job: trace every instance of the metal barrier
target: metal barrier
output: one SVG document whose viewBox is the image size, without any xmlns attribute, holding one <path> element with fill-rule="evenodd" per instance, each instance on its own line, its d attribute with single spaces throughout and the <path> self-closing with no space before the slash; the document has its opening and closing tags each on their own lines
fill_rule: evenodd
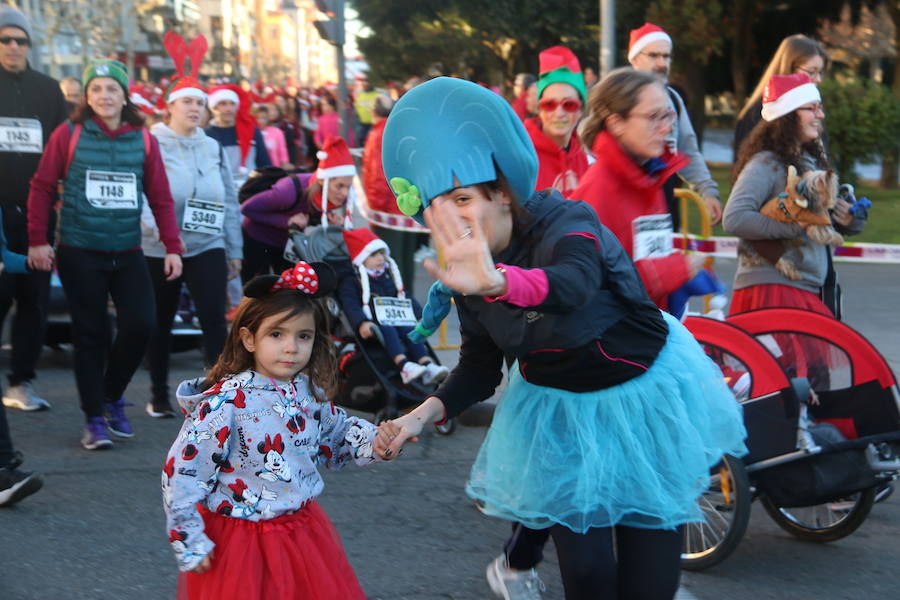
<svg viewBox="0 0 900 600">
<path fill-rule="evenodd" d="M 692 201 L 698 209 L 700 216 L 700 234 L 695 237 L 703 238 L 707 238 L 711 237 L 712 231 L 712 227 L 708 210 L 702 197 L 692 190 L 685 188 L 677 188 L 674 192 L 679 201 L 680 227 L 680 234 L 683 240 L 683 248 L 688 248 L 690 236 L 689 227 L 689 201 Z M 713 295 L 706 295 L 703 300 L 704 312 L 705 313 L 710 311 L 710 301 Z M 704 264 L 705 268 L 711 268 L 715 259 L 711 256 L 708 256 Z"/>
<path fill-rule="evenodd" d="M 438 342 L 433 348 L 435 350 L 455 350 L 459 349 L 460 345 L 452 345 L 447 343 L 447 321 L 445 318 L 440 325 L 438 331 L 439 335 Z M 438 262 L 444 267 L 444 260 L 439 250 L 438 251 Z M 455 303 L 455 300 L 451 299 L 451 303 Z"/>
</svg>

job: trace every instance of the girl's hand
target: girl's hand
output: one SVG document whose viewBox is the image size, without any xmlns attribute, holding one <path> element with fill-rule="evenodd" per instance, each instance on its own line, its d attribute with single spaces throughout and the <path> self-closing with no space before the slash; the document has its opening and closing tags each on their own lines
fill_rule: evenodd
<svg viewBox="0 0 900 600">
<path fill-rule="evenodd" d="M 177 254 L 166 254 L 164 260 L 164 273 L 166 276 L 166 281 L 172 281 L 181 276 L 182 270 L 182 266 L 181 257 Z"/>
<path fill-rule="evenodd" d="M 383 460 L 392 460 L 401 451 L 397 451 L 396 455 L 390 447 L 393 442 L 401 432 L 401 430 L 394 421 L 384 421 L 378 427 L 378 433 L 373 446 L 377 456 Z M 418 438 L 414 438 L 409 441 L 417 441 Z"/>
<path fill-rule="evenodd" d="M 359 327 L 359 334 L 363 339 L 367 339 L 371 338 L 374 334 L 373 327 L 375 326 L 373 322 L 369 321 L 363 321 Z"/>
<path fill-rule="evenodd" d="M 204 572 L 210 569 L 212 560 L 213 559 L 214 549 L 210 551 L 192 571 L 193 572 L 199 574 Z"/>
<path fill-rule="evenodd" d="M 48 271 L 52 270 L 55 257 L 55 253 L 53 249 L 50 245 L 42 245 L 29 247 L 27 261 L 29 268 L 36 270 Z"/>
<path fill-rule="evenodd" d="M 431 275 L 456 292 L 466 295 L 501 296 L 507 292 L 506 278 L 496 270 L 485 235 L 477 221 L 469 222 L 463 219 L 453 201 L 442 198 L 434 201 L 424 212 L 425 220 L 431 231 L 431 235 L 445 263 L 445 267 L 441 268 L 435 260 L 428 259 L 423 263 Z"/>
<path fill-rule="evenodd" d="M 392 429 L 385 428 L 385 432 L 390 443 L 390 447 L 383 453 L 388 458 L 398 455 L 403 446 L 407 442 L 416 442 L 425 424 L 439 420 L 445 415 L 445 409 L 441 400 L 434 396 L 430 396 L 421 404 L 409 413 L 391 421 Z"/>
</svg>

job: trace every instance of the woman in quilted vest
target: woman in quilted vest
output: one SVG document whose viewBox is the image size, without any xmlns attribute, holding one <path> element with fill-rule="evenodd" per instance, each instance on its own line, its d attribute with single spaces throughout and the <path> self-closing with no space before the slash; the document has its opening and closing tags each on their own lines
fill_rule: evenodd
<svg viewBox="0 0 900 600">
<path fill-rule="evenodd" d="M 156 323 L 153 288 L 141 247 L 140 214 L 144 195 L 148 200 L 165 247 L 164 271 L 168 280 L 180 277 L 182 245 L 174 214 L 172 198 L 157 141 L 145 130 L 140 114 L 128 96 L 128 76 L 124 65 L 118 61 L 106 59 L 92 62 L 83 73 L 85 103 L 53 132 L 31 183 L 28 205 L 29 263 L 32 269 L 49 270 L 56 266 L 66 295 L 73 324 L 76 380 L 85 421 L 82 446 L 91 450 L 111 447 L 110 433 L 127 439 L 135 434 L 124 412 L 123 393 L 141 361 Z M 61 200 L 57 247 L 51 246 L 46 234 L 51 209 Z M 115 339 L 109 344 L 108 300 L 111 296 L 116 309 Z"/>
</svg>

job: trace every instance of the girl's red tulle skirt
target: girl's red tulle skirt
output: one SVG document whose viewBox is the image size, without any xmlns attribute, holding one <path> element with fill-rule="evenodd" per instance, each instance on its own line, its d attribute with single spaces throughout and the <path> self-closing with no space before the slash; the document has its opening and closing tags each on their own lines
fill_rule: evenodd
<svg viewBox="0 0 900 600">
<path fill-rule="evenodd" d="M 807 377 L 816 389 L 827 389 L 827 371 L 834 361 L 829 345 L 809 336 L 776 334 L 772 335 L 782 353 L 777 359 L 791 377 Z M 733 291 L 728 315 L 732 315 L 757 309 L 783 307 L 807 310 L 834 318 L 833 314 L 817 295 L 811 292 L 790 286 L 775 284 L 760 284 Z M 786 323 L 784 327 L 789 328 L 790 323 Z"/>
<path fill-rule="evenodd" d="M 365 595 L 346 557 L 339 535 L 327 515 L 317 502 L 311 501 L 299 511 L 268 520 L 255 522 L 220 515 L 201 508 L 207 534 L 215 543 L 211 568 L 203 573 L 180 573 L 178 587 L 178 600 L 301 600 L 365 600 Z"/>
</svg>

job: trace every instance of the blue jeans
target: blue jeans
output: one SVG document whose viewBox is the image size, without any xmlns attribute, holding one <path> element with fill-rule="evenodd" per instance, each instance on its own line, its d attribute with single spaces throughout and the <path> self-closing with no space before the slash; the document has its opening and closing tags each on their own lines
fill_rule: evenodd
<svg viewBox="0 0 900 600">
<path fill-rule="evenodd" d="M 383 335 L 386 349 L 393 360 L 397 355 L 406 355 L 409 360 L 416 362 L 420 359 L 428 355 L 426 347 L 421 343 L 414 343 L 406 336 L 414 328 L 406 326 L 392 326 L 380 325 Z"/>
</svg>

